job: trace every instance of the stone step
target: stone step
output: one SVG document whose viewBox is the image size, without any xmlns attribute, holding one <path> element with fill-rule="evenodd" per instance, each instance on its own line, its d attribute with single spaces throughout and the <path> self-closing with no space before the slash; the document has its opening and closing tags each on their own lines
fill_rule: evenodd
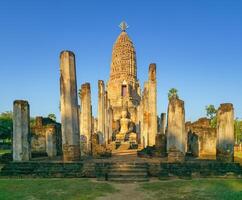
<svg viewBox="0 0 242 200">
<path fill-rule="evenodd" d="M 148 181 L 148 167 L 147 163 L 131 162 L 123 162 L 125 161 L 121 162 L 111 163 L 108 174 L 107 175 L 109 181 L 124 182 L 137 182 Z"/>
<path fill-rule="evenodd" d="M 130 183 L 135 182 L 148 182 L 149 180 L 148 178 L 144 177 L 138 177 L 134 178 L 126 177 L 128 178 L 124 177 L 126 178 L 122 177 L 111 177 L 113 178 L 109 178 L 108 181 L 115 182 L 123 183 L 127 183 L 132 182 Z"/>
<path fill-rule="evenodd" d="M 112 168 L 143 168 L 147 169 L 147 165 L 141 164 L 113 164 L 109 166 Z"/>
<path fill-rule="evenodd" d="M 135 152 L 136 153 L 129 152 L 125 153 L 121 153 L 117 152 L 118 153 L 112 153 L 113 158 L 114 157 L 118 157 L 131 156 L 136 156 L 137 153 Z"/>
<path fill-rule="evenodd" d="M 136 155 L 137 154 L 137 150 L 114 150 L 113 152 L 112 150 L 112 155 L 120 154 L 121 155 L 127 154 L 128 155 L 132 155 L 130 154 Z"/>
<path fill-rule="evenodd" d="M 140 149 L 114 149 L 116 150 L 112 150 L 112 152 L 136 152 Z"/>
<path fill-rule="evenodd" d="M 130 180 L 143 179 L 148 179 L 148 176 L 145 176 L 141 175 L 143 176 L 135 175 L 110 175 L 109 177 L 108 175 L 108 180 L 118 179 L 121 180 L 121 179 L 124 180 L 128 180 L 126 179 Z"/>
<path fill-rule="evenodd" d="M 144 177 L 148 175 L 147 172 L 121 172 L 119 171 L 115 172 L 111 171 L 113 172 L 108 173 L 109 178 L 110 177 L 125 176 L 134 177 L 132 176 L 136 177 L 137 175 L 137 177 L 142 176 Z"/>
<path fill-rule="evenodd" d="M 147 172 L 147 169 L 145 168 L 117 168 L 115 169 L 113 168 L 109 170 L 111 172 L 109 173 L 114 172 L 118 172 L 122 173 L 123 172 L 139 172 L 137 173 L 142 172 Z"/>
</svg>

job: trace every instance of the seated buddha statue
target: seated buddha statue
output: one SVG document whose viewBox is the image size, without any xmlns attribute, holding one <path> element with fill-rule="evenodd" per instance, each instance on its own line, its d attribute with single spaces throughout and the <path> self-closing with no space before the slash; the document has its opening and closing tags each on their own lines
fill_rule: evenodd
<svg viewBox="0 0 242 200">
<path fill-rule="evenodd" d="M 125 141 L 136 142 L 137 135 L 136 134 L 134 131 L 135 127 L 135 125 L 130 118 L 129 113 L 127 109 L 128 108 L 124 108 L 121 113 L 120 126 L 120 130 L 116 135 L 116 141 Z"/>
</svg>

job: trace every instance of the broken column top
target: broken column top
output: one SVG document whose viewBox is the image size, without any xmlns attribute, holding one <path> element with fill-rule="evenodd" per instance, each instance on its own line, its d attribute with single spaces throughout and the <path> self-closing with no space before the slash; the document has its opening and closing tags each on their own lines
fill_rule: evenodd
<svg viewBox="0 0 242 200">
<path fill-rule="evenodd" d="M 171 106 L 171 111 L 174 112 L 175 112 L 176 108 L 182 108 L 180 109 L 184 110 L 184 101 L 181 100 L 175 96 L 173 98 L 172 96 L 169 100 L 169 106 Z"/>
<path fill-rule="evenodd" d="M 233 110 L 234 108 L 233 109 L 233 104 L 231 103 L 225 103 L 220 105 L 219 110 L 220 110 L 224 112 L 228 112 Z"/>
<path fill-rule="evenodd" d="M 15 100 L 14 103 L 14 105 L 19 105 L 17 104 L 21 105 L 25 105 L 28 106 L 28 104 L 29 106 L 28 101 L 24 100 Z"/>
<path fill-rule="evenodd" d="M 151 63 L 149 66 L 149 70 L 154 69 L 156 69 L 156 63 Z"/>
<path fill-rule="evenodd" d="M 175 96 L 173 97 L 171 97 L 169 101 L 170 101 L 171 104 L 176 104 L 180 107 L 184 107 L 184 102 L 185 101 L 181 100 Z"/>
<path fill-rule="evenodd" d="M 81 85 L 81 89 L 90 89 L 90 83 L 87 82 Z"/>
<path fill-rule="evenodd" d="M 62 52 L 61 50 L 60 57 L 64 54 L 69 54 L 73 56 L 75 56 L 74 52 L 73 52 L 69 50 L 63 50 Z"/>
<path fill-rule="evenodd" d="M 151 63 L 149 66 L 149 80 L 154 81 L 156 80 L 156 64 L 155 63 Z"/>
<path fill-rule="evenodd" d="M 98 80 L 98 84 L 104 84 L 104 81 L 102 80 Z"/>
</svg>

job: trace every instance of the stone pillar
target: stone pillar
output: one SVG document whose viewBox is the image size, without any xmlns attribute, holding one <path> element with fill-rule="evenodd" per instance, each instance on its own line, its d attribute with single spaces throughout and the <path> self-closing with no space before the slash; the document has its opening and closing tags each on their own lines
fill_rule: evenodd
<svg viewBox="0 0 242 200">
<path fill-rule="evenodd" d="M 111 106 L 109 106 L 108 113 L 108 142 L 112 141 L 113 126 L 113 110 Z"/>
<path fill-rule="evenodd" d="M 100 143 L 103 144 L 104 142 L 105 125 L 105 88 L 104 81 L 100 80 L 98 82 L 98 134 L 100 139 Z M 102 138 L 104 139 L 101 139 Z"/>
<path fill-rule="evenodd" d="M 217 115 L 217 136 L 216 153 L 216 157 L 218 161 L 231 162 L 235 161 L 234 160 L 234 111 L 233 104 L 232 104 L 226 103 L 228 104 L 221 104 L 218 110 Z"/>
<path fill-rule="evenodd" d="M 31 156 L 30 143 L 30 116 L 29 105 L 27 101 L 19 100 L 15 100 L 13 104 L 13 161 L 26 161 L 30 160 Z"/>
<path fill-rule="evenodd" d="M 158 132 L 157 129 L 157 90 L 156 71 L 156 64 L 152 63 L 149 67 L 149 71 L 148 90 L 148 96 L 149 108 L 150 118 L 149 131 L 148 142 L 148 146 L 152 146 L 155 145 L 155 139 Z"/>
<path fill-rule="evenodd" d="M 144 147 L 148 146 L 148 142 L 149 128 L 150 115 L 149 110 L 148 91 L 148 82 L 145 82 L 144 87 L 142 98 L 141 105 L 141 111 L 142 115 L 141 120 L 142 120 L 141 129 L 141 143 L 143 147 Z"/>
<path fill-rule="evenodd" d="M 173 162 L 180 161 L 184 161 L 185 152 L 186 146 L 186 141 L 185 120 L 185 115 L 184 102 L 178 98 L 174 97 L 169 100 L 168 113 L 167 135 L 167 143 L 168 161 Z"/>
<path fill-rule="evenodd" d="M 98 122 L 97 118 L 93 118 L 93 133 L 97 133 L 98 127 Z"/>
<path fill-rule="evenodd" d="M 157 156 L 165 156 L 166 154 L 166 144 L 165 135 L 163 134 L 157 134 L 156 137 L 156 142 L 155 147 Z"/>
<path fill-rule="evenodd" d="M 137 108 L 137 115 L 136 128 L 137 138 L 138 144 L 142 144 L 141 135 L 142 129 L 141 125 L 142 127 L 142 101 L 140 101 L 140 104 Z"/>
<path fill-rule="evenodd" d="M 81 100 L 81 115 L 80 126 L 81 124 L 80 130 L 80 134 L 82 139 L 81 143 L 84 143 L 80 145 L 83 147 L 83 152 L 87 153 L 90 152 L 91 152 L 91 144 L 90 144 L 92 129 L 92 122 L 91 95 L 90 83 L 86 83 L 81 85 L 81 92 L 80 96 Z"/>
<path fill-rule="evenodd" d="M 63 156 L 64 161 L 75 161 L 80 159 L 80 143 L 79 124 L 78 105 L 77 92 L 76 75 L 75 56 L 73 52 L 69 51 L 62 51 L 60 55 L 60 82 L 61 104 L 61 114 L 62 134 Z"/>
<path fill-rule="evenodd" d="M 48 156 L 48 157 L 52 158 L 56 156 L 57 156 L 57 142 L 56 140 L 57 136 L 56 131 L 57 133 L 56 128 L 57 127 L 53 124 L 49 124 L 48 126 L 47 124 L 46 131 L 46 152 Z"/>
<path fill-rule="evenodd" d="M 160 134 L 165 134 L 166 130 L 166 113 L 161 113 L 160 122 Z"/>
<path fill-rule="evenodd" d="M 106 146 L 108 143 L 109 137 L 108 133 L 109 135 L 109 121 L 108 110 L 110 105 L 110 101 L 108 99 L 108 95 L 106 90 L 105 92 L 105 96 L 104 101 L 105 99 L 104 103 L 105 115 L 105 124 L 104 135 L 104 139 Z"/>
</svg>

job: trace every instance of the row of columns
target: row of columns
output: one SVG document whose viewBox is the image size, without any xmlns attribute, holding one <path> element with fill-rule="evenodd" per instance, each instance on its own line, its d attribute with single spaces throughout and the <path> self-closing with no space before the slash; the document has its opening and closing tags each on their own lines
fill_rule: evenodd
<svg viewBox="0 0 242 200">
<path fill-rule="evenodd" d="M 112 137 L 113 127 L 112 129 L 113 119 L 113 110 L 111 105 L 110 104 L 110 100 L 109 100 L 107 91 L 105 89 L 105 84 L 103 80 L 99 80 L 98 83 L 98 110 L 97 123 L 98 121 L 97 133 L 99 134 L 99 138 L 101 142 L 101 144 L 105 144 L 106 145 L 111 141 Z"/>
<path fill-rule="evenodd" d="M 62 137 L 63 153 L 63 161 L 74 161 L 80 159 L 80 141 L 79 118 L 79 113 L 77 95 L 76 70 L 74 53 L 67 51 L 63 51 L 60 55 L 60 70 L 61 74 L 60 78 L 61 110 Z M 142 116 L 141 127 L 142 138 L 147 147 L 155 145 L 155 140 L 157 132 L 157 105 L 156 64 L 151 64 L 149 68 L 149 81 L 145 84 L 143 98 L 141 104 L 142 107 L 141 112 Z M 31 158 L 30 143 L 29 110 L 29 105 L 27 101 L 18 100 L 14 102 L 13 132 L 13 158 L 15 161 L 28 160 Z M 186 151 L 185 115 L 184 102 L 176 98 L 172 98 L 169 102 L 168 111 L 167 129 L 166 133 L 167 137 L 167 144 L 168 158 L 170 152 L 175 149 L 184 155 Z M 233 161 L 234 131 L 234 110 L 232 104 L 221 104 L 217 116 L 218 123 L 217 128 L 217 159 L 222 161 L 225 157 L 227 161 Z M 106 145 L 111 137 L 112 131 L 113 113 L 108 98 L 103 81 L 98 81 L 98 120 L 97 131 L 103 135 Z M 91 149 L 89 143 L 92 131 L 91 96 L 90 83 L 82 84 L 81 91 L 81 122 L 81 132 L 87 139 L 87 150 Z M 165 115 L 162 119 L 161 133 L 165 132 L 164 122 Z"/>
<path fill-rule="evenodd" d="M 29 123 L 30 125 L 29 105 L 27 101 L 19 100 L 15 100 L 13 107 L 13 161 L 19 161 L 28 160 L 31 158 L 30 141 L 30 132 Z M 234 153 L 234 109 L 232 104 L 221 104 L 218 110 L 217 117 L 217 160 L 222 161 L 227 161 L 232 162 Z M 169 103 L 168 109 L 167 138 L 167 145 L 168 159 L 169 157 L 169 153 L 174 153 L 174 149 L 178 150 L 178 151 L 184 155 L 186 151 L 186 133 L 184 128 L 185 124 L 185 117 L 184 102 L 176 98 L 172 98 Z M 52 156 L 56 155 L 56 149 L 54 145 L 56 143 L 55 138 L 52 134 L 56 131 L 50 131 L 56 127 L 50 127 L 50 130 L 47 135 L 46 140 L 47 151 L 48 155 Z M 64 160 L 70 157 L 69 153 L 66 157 L 64 154 Z M 76 149 L 73 149 L 73 153 L 70 155 L 74 155 Z M 165 114 L 163 114 L 162 121 L 164 121 Z M 87 86 L 82 88 L 88 88 Z M 162 130 L 165 128 L 163 126 Z M 90 127 L 88 127 L 90 131 Z"/>
<path fill-rule="evenodd" d="M 91 94 L 90 83 L 88 83 L 82 84 L 80 92 L 80 100 L 81 104 L 80 113 L 80 125 L 81 141 L 83 149 L 85 154 L 89 152 L 91 152 L 91 147 L 90 140 L 91 142 L 91 137 L 94 132 L 98 134 L 99 142 L 101 144 L 108 144 L 112 137 L 113 110 L 110 104 L 110 99 L 109 101 L 107 93 L 105 90 L 105 86 L 104 81 L 100 80 L 98 82 L 98 115 L 96 120 L 92 117 Z"/>
<path fill-rule="evenodd" d="M 183 161 L 185 154 L 187 150 L 187 134 L 185 130 L 185 115 L 184 102 L 176 97 L 174 97 L 169 100 L 168 111 L 167 128 L 166 133 L 167 141 L 167 145 L 168 161 Z M 216 159 L 219 161 L 234 162 L 234 110 L 233 105 L 228 103 L 229 104 L 221 104 L 218 110 L 217 115 L 217 132 L 216 153 Z M 162 131 L 165 130 L 163 126 Z"/>
</svg>

